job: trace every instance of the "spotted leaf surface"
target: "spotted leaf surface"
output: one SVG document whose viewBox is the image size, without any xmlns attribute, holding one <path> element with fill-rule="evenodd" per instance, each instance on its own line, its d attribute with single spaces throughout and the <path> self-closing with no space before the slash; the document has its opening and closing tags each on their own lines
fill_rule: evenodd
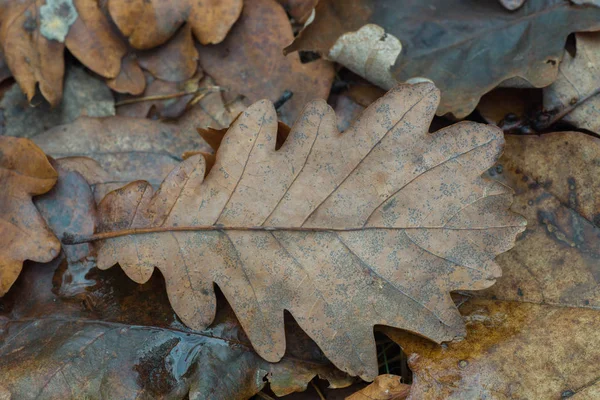
<svg viewBox="0 0 600 400">
<path fill-rule="evenodd" d="M 439 102 L 439 91 L 430 83 L 397 86 L 365 110 L 343 134 L 337 130 L 335 114 L 323 100 L 307 104 L 281 148 L 276 149 L 277 119 L 273 105 L 267 101 L 257 102 L 238 117 L 224 137 L 208 175 L 202 154 L 190 157 L 173 170 L 155 194 L 148 183 L 137 181 L 107 195 L 100 204 L 101 224 L 94 238 L 99 241 L 98 265 L 104 269 L 119 263 L 132 280 L 146 283 L 156 266 L 164 274 L 169 299 L 180 318 L 193 329 L 204 329 L 214 318 L 216 307 L 214 284 L 219 286 L 232 307 L 257 352 L 268 361 L 278 361 L 285 353 L 284 313 L 286 309 L 338 368 L 369 380 L 377 376 L 377 358 L 372 326 L 380 324 L 409 330 L 438 342 L 464 335 L 464 324 L 448 293 L 460 289 L 481 289 L 489 286 L 502 274 L 493 257 L 513 246 L 516 233 L 523 231 L 524 219 L 509 211 L 513 193 L 505 185 L 480 177 L 499 157 L 505 140 L 497 128 L 471 122 L 459 123 L 431 134 L 427 130 Z"/>
</svg>

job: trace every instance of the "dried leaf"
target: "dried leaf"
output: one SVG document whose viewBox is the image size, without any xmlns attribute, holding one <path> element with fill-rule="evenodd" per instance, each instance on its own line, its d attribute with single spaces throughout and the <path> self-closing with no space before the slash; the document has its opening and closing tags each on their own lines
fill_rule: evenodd
<svg viewBox="0 0 600 400">
<path fill-rule="evenodd" d="M 200 396 L 213 399 L 247 398 L 262 389 L 268 380 L 273 391 L 280 395 L 303 389 L 317 373 L 334 387 L 347 386 L 351 380 L 332 367 L 315 345 L 293 324 L 288 324 L 291 346 L 285 358 L 279 364 L 268 364 L 254 352 L 229 307 L 220 310 L 214 324 L 205 332 L 194 332 L 184 327 L 169 307 L 164 288 L 164 281 L 157 276 L 143 286 L 138 286 L 124 277 L 121 271 L 99 272 L 94 266 L 89 247 L 73 249 L 77 246 L 64 246 L 69 264 L 58 259 L 51 265 L 31 265 L 26 268 L 22 277 L 0 303 L 0 375 L 6 392 L 17 398 L 29 397 L 32 392 L 40 398 L 78 399 L 83 398 L 184 398 Z M 35 201 L 59 237 L 68 229 L 80 233 L 93 231 L 94 203 L 90 187 L 79 173 L 63 168 L 63 162 L 58 162 L 59 180 L 53 190 Z"/>
<path fill-rule="evenodd" d="M 198 53 L 195 47 L 190 25 L 186 24 L 171 40 L 164 45 L 153 50 L 142 52 L 138 55 L 139 64 L 145 69 L 149 71 L 155 77 L 164 81 L 175 82 L 184 81 L 191 78 L 196 72 L 198 65 Z"/>
<path fill-rule="evenodd" d="M 33 204 L 30 197 L 48 192 L 56 182 L 57 178 L 56 172 L 49 163 L 44 153 L 28 139 L 0 136 L 0 198 L 0 297 L 5 294 L 17 278 L 21 270 L 23 261 L 27 259 L 42 262 L 48 262 L 57 256 L 60 248 L 60 243 L 47 226 Z"/>
<path fill-rule="evenodd" d="M 203 0 L 199 1 L 185 0 L 158 0 L 150 2 L 143 0 L 124 1 L 120 0 L 108 0 L 108 8 L 111 16 L 123 34 L 128 38 L 130 45 L 137 49 L 149 49 L 164 43 L 176 32 L 183 23 L 187 21 L 198 40 L 204 44 L 213 44 L 221 42 L 239 16 L 242 9 L 243 0 Z"/>
<path fill-rule="evenodd" d="M 598 378 L 596 369 L 589 367 L 600 362 L 599 332 L 600 314 L 599 310 L 478 299 L 467 302 L 461 309 L 467 323 L 467 338 L 463 341 L 448 344 L 447 348 L 441 348 L 414 336 L 409 337 L 397 331 L 389 336 L 402 343 L 406 352 L 415 354 L 409 358 L 409 365 L 413 371 L 413 383 L 409 399 L 418 400 L 457 399 L 466 400 L 517 398 L 522 399 L 562 399 L 570 397 L 590 386 L 597 386 Z M 594 398 L 582 396 L 582 400 Z"/>
<path fill-rule="evenodd" d="M 86 66 L 103 77 L 112 78 L 119 74 L 121 59 L 126 51 L 126 45 L 113 29 L 95 1 L 81 0 L 1 0 L 0 5 L 0 43 L 10 70 L 30 101 L 34 96 L 37 83 L 43 96 L 54 106 L 59 103 L 62 95 L 62 84 L 64 69 L 63 50 L 65 46 Z"/>
<path fill-rule="evenodd" d="M 406 384 L 401 383 L 401 377 L 394 375 L 388 374 L 376 377 L 373 383 L 357 392 L 346 398 L 346 400 L 402 400 L 406 398 L 410 392 L 411 386 Z"/>
<path fill-rule="evenodd" d="M 599 389 L 597 369 L 588 367 L 600 361 L 597 326 L 600 322 L 598 278 L 600 271 L 600 224 L 596 220 L 600 210 L 597 179 L 600 162 L 600 140 L 580 133 L 561 132 L 539 136 L 507 136 L 506 152 L 496 167 L 490 170 L 492 177 L 515 187 L 516 195 L 512 209 L 524 214 L 528 220 L 528 227 L 512 250 L 499 256 L 496 261 L 503 269 L 504 274 L 492 288 L 472 294 L 478 296 L 460 307 L 467 322 L 467 336 L 465 341 L 449 343 L 446 348 L 440 348 L 395 330 L 385 328 L 385 333 L 400 343 L 408 353 L 417 353 L 408 360 L 414 374 L 410 399 L 458 399 L 465 400 L 487 398 L 552 399 L 569 398 L 592 399 Z M 559 164 L 548 158 L 549 153 L 561 159 L 569 159 L 568 163 Z"/>
<path fill-rule="evenodd" d="M 576 38 L 577 54 L 573 57 L 566 51 L 559 68 L 560 73 L 557 80 L 551 85 L 544 89 L 544 107 L 551 117 L 547 124 L 561 118 L 565 121 L 571 123 L 577 127 L 600 133 L 600 118 L 598 117 L 600 108 L 600 76 L 597 72 L 600 68 L 600 33 L 577 33 Z"/>
<path fill-rule="evenodd" d="M 494 296 L 498 299 L 521 301 L 577 307 L 600 307 L 600 287 L 597 282 L 600 272 L 600 187 L 598 180 L 600 174 L 600 139 L 576 132 L 561 132 L 537 136 L 506 136 L 506 151 L 496 167 L 490 170 L 493 178 L 516 189 L 516 197 L 511 210 L 524 215 L 528 221 L 527 229 L 512 251 L 499 256 L 495 261 L 502 267 L 503 276 L 494 286 L 485 292 L 487 297 Z M 557 164 L 555 159 L 568 160 L 568 162 Z"/>
<path fill-rule="evenodd" d="M 523 229 L 524 219 L 507 211 L 512 195 L 509 188 L 479 176 L 494 163 L 502 149 L 503 137 L 497 128 L 474 123 L 460 123 L 431 135 L 427 131 L 440 96 L 433 84 L 401 85 L 373 104 L 342 136 L 337 132 L 334 112 L 322 100 L 309 103 L 280 150 L 275 150 L 278 126 L 274 106 L 267 101 L 256 103 L 234 121 L 218 149 L 216 163 L 205 178 L 204 158 L 200 155 L 188 158 L 171 172 L 155 195 L 149 183 L 137 181 L 107 195 L 99 206 L 101 217 L 98 266 L 105 269 L 118 262 L 132 279 L 140 283 L 147 281 L 156 265 L 165 276 L 170 301 L 180 318 L 189 326 L 200 330 L 212 322 L 215 308 L 213 281 L 222 289 L 258 353 L 267 360 L 277 362 L 285 352 L 283 309 L 288 311 L 338 368 L 371 380 L 378 374 L 372 326 L 379 324 L 401 327 L 440 342 L 464 334 L 464 326 L 448 292 L 459 289 L 480 289 L 490 286 L 501 273 L 492 258 L 512 247 L 515 235 Z"/>
<path fill-rule="evenodd" d="M 600 30 L 600 8 L 592 6 L 578 6 L 562 0 L 530 0 L 517 10 L 509 13 L 495 2 L 467 2 L 460 0 L 413 1 L 403 2 L 400 8 L 394 0 L 362 0 L 349 3 L 343 0 L 321 0 L 317 6 L 315 20 L 306 27 L 286 51 L 303 50 L 316 51 L 348 67 L 360 75 L 384 87 L 392 85 L 394 80 L 403 81 L 418 77 L 431 79 L 442 90 L 442 100 L 437 115 L 451 113 L 461 119 L 473 110 L 481 96 L 509 78 L 521 77 L 537 88 L 546 86 L 555 81 L 566 37 L 572 31 Z M 399 49 L 394 38 L 401 42 L 402 51 L 398 57 Z"/>
<path fill-rule="evenodd" d="M 64 90 L 65 96 L 62 102 L 56 107 L 51 107 L 45 102 L 36 106 L 32 106 L 18 85 L 13 85 L 4 95 L 0 102 L 1 123 L 0 132 L 5 135 L 31 138 L 55 126 L 72 122 L 78 117 L 82 115 L 93 117 L 101 117 L 115 115 L 114 97 L 103 81 L 87 73 L 81 68 L 73 66 L 68 68 L 65 79 Z"/>
<path fill-rule="evenodd" d="M 35 143 L 49 155 L 55 158 L 70 157 L 90 157 L 97 161 L 108 174 L 106 180 L 90 182 L 95 184 L 94 188 L 95 194 L 100 199 L 109 191 L 119 187 L 132 180 L 143 179 L 158 187 L 163 178 L 182 160 L 181 156 L 186 151 L 210 151 L 209 147 L 194 130 L 183 130 L 172 124 L 166 124 L 143 119 L 120 117 L 112 117 L 101 119 L 83 117 L 70 124 L 56 127 L 35 137 Z"/>
<path fill-rule="evenodd" d="M 301 63 L 299 56 L 295 54 L 285 57 L 282 53 L 282 48 L 294 39 L 290 23 L 282 7 L 274 0 L 246 0 L 241 17 L 225 40 L 217 46 L 200 46 L 200 63 L 204 71 L 214 79 L 219 86 L 227 90 L 224 95 L 227 102 L 233 101 L 235 97 L 241 94 L 248 100 L 247 105 L 266 98 L 275 103 L 288 91 L 293 96 L 278 109 L 280 119 L 290 126 L 297 118 L 306 103 L 316 98 L 327 99 L 334 75 L 333 66 L 328 62 L 320 60 L 305 64 Z"/>
<path fill-rule="evenodd" d="M 107 86 L 119 93 L 127 93 L 133 95 L 138 95 L 142 94 L 146 86 L 144 73 L 138 63 L 136 53 L 130 53 L 123 57 L 120 72 L 115 78 L 109 79 L 106 82 Z"/>
</svg>

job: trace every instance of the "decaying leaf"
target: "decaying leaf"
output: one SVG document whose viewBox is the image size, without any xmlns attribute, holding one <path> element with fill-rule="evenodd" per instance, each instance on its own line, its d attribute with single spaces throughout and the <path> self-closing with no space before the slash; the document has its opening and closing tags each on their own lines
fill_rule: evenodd
<svg viewBox="0 0 600 400">
<path fill-rule="evenodd" d="M 213 325 L 207 331 L 195 332 L 184 327 L 169 307 L 164 288 L 164 281 L 157 276 L 143 286 L 138 286 L 124 277 L 121 271 L 101 272 L 94 268 L 92 249 L 86 244 L 64 247 L 67 263 L 59 259 L 49 265 L 34 264 L 26 267 L 22 277 L 0 302 L 0 375 L 6 392 L 17 398 L 31 397 L 72 399 L 105 397 L 123 399 L 146 398 L 201 398 L 214 399 L 247 398 L 260 390 L 269 381 L 274 392 L 280 395 L 303 389 L 317 373 L 334 387 L 343 387 L 351 382 L 348 377 L 333 368 L 316 346 L 291 322 L 287 337 L 292 346 L 279 364 L 268 364 L 254 352 L 229 307 L 220 310 Z M 56 165 L 59 172 L 58 184 L 48 193 L 36 199 L 36 205 L 59 237 L 67 230 L 80 233 L 93 232 L 95 218 L 94 201 L 89 185 L 77 172 L 68 170 L 60 160 Z"/>
<path fill-rule="evenodd" d="M 422 339 L 399 332 L 387 333 L 402 344 L 407 353 L 415 353 L 408 360 L 413 373 L 413 382 L 409 400 L 435 400 L 439 399 L 466 400 L 518 398 L 516 399 L 593 399 L 584 394 L 593 389 L 598 390 L 598 370 L 589 366 L 597 365 L 600 360 L 599 334 L 600 314 L 599 310 L 553 306 L 537 304 L 474 299 L 460 307 L 467 323 L 467 336 L 464 341 L 449 343 L 447 347 L 436 346 Z"/>
<path fill-rule="evenodd" d="M 210 147 L 205 143 L 195 130 L 179 129 L 174 124 L 166 124 L 143 119 L 121 117 L 117 116 L 101 119 L 82 117 L 70 124 L 55 127 L 34 138 L 35 143 L 43 149 L 45 153 L 55 158 L 70 157 L 89 157 L 94 159 L 107 174 L 99 180 L 93 180 L 95 194 L 99 200 L 109 191 L 133 180 L 144 179 L 157 187 L 162 180 L 182 159 L 182 154 L 187 151 L 210 151 Z"/>
<path fill-rule="evenodd" d="M 130 277 L 141 284 L 149 279 L 155 266 L 164 274 L 171 303 L 183 322 L 199 331 L 212 322 L 216 304 L 213 281 L 222 289 L 258 353 L 267 360 L 277 362 L 285 352 L 283 310 L 287 310 L 337 367 L 370 380 L 378 374 L 372 326 L 379 324 L 408 329 L 439 342 L 464 334 L 463 322 L 448 293 L 460 289 L 480 289 L 490 286 L 501 272 L 492 258 L 513 246 L 515 235 L 524 229 L 524 219 L 507 211 L 513 195 L 507 187 L 479 176 L 495 162 L 503 146 L 503 136 L 497 128 L 474 123 L 461 123 L 429 135 L 428 128 L 439 100 L 439 92 L 431 83 L 398 86 L 368 108 L 342 136 L 337 132 L 334 112 L 323 100 L 309 103 L 279 150 L 275 150 L 278 124 L 273 106 L 267 100 L 256 103 L 234 121 L 218 149 L 216 163 L 205 178 L 204 158 L 200 155 L 189 157 L 170 173 L 155 195 L 149 183 L 137 181 L 107 195 L 99 205 L 101 224 L 94 238 L 73 238 L 72 242 L 101 239 L 97 265 L 104 270 L 118 262 Z"/>
<path fill-rule="evenodd" d="M 165 42 L 187 21 L 198 40 L 204 44 L 212 44 L 221 42 L 239 16 L 243 5 L 243 0 L 202 0 L 198 1 L 186 0 L 159 0 L 150 2 L 143 0 L 124 1 L 120 0 L 108 0 L 108 9 L 112 18 L 121 31 L 128 39 L 130 44 L 137 49 L 147 49 L 155 47 Z"/>
<path fill-rule="evenodd" d="M 503 269 L 503 277 L 492 287 L 485 291 L 486 297 L 493 296 L 501 300 L 516 300 L 576 307 L 600 307 L 600 216 L 600 185 L 597 180 L 600 175 L 600 139 L 576 132 L 561 132 L 539 136 L 506 136 L 506 151 L 496 167 L 490 170 L 494 178 L 515 189 L 516 195 L 512 210 L 525 216 L 528 221 L 527 229 L 510 252 L 501 255 L 495 260 Z M 570 160 L 564 163 L 556 163 L 555 159 Z"/>
<path fill-rule="evenodd" d="M 103 77 L 112 78 L 119 74 L 121 59 L 126 51 L 126 45 L 111 26 L 99 7 L 98 2 L 85 0 L 1 0 L 0 5 L 0 43 L 8 66 L 29 100 L 33 98 L 38 83 L 41 92 L 51 105 L 58 105 L 62 96 L 62 84 L 64 69 L 63 50 L 65 46 L 86 66 Z"/>
<path fill-rule="evenodd" d="M 313 50 L 341 63 L 374 83 L 388 87 L 396 80 L 403 81 L 422 76 L 431 80 L 442 90 L 442 100 L 437 114 L 453 113 L 457 118 L 463 118 L 473 110 L 481 96 L 509 78 L 522 77 L 535 87 L 544 87 L 555 80 L 566 37 L 570 32 L 600 29 L 600 8 L 593 5 L 577 5 L 561 0 L 530 0 L 517 10 L 509 13 L 494 1 L 465 2 L 461 0 L 405 1 L 400 8 L 395 0 L 360 0 L 349 3 L 343 0 L 321 0 L 317 5 L 315 18 L 286 50 Z M 401 43 L 401 52 L 398 57 L 399 48 L 393 37 Z"/>
<path fill-rule="evenodd" d="M 48 262 L 57 256 L 60 248 L 60 243 L 39 214 L 31 200 L 32 196 L 42 194 L 50 190 L 57 180 L 57 175 L 44 154 L 34 143 L 27 139 L 0 136 L 0 204 L 0 296 L 4 295 L 18 277 L 24 260 L 31 260 L 43 262 Z"/>
<path fill-rule="evenodd" d="M 396 375 L 387 374 L 376 377 L 373 383 L 357 392 L 346 398 L 346 400 L 403 400 L 408 396 L 411 386 L 406 384 L 401 383 L 401 377 Z"/>
<path fill-rule="evenodd" d="M 292 28 L 284 9 L 274 0 L 246 0 L 240 19 L 223 42 L 215 46 L 201 46 L 200 51 L 200 63 L 204 71 L 214 79 L 219 86 L 228 90 L 224 94 L 227 102 L 233 101 L 240 93 L 247 101 L 246 106 L 265 98 L 275 103 L 283 97 L 286 92 L 291 93 L 291 98 L 278 108 L 279 118 L 289 126 L 297 119 L 306 103 L 316 98 L 327 98 L 333 81 L 334 71 L 331 63 L 323 60 L 302 64 L 297 53 L 285 57 L 281 49 L 293 40 Z"/>
<path fill-rule="evenodd" d="M 143 68 L 147 70 L 155 77 L 162 80 L 172 82 L 178 82 L 186 80 L 192 77 L 196 73 L 197 67 L 198 53 L 195 47 L 190 26 L 186 24 L 180 30 L 168 43 L 156 49 L 145 52 L 139 52 L 138 57 L 139 63 Z"/>
<path fill-rule="evenodd" d="M 10 136 L 31 138 L 55 126 L 72 122 L 79 116 L 100 117 L 115 115 L 115 108 L 113 95 L 102 80 L 87 73 L 81 68 L 73 66 L 67 69 L 64 86 L 64 98 L 58 106 L 52 107 L 45 102 L 35 106 L 31 105 L 19 86 L 15 84 L 6 92 L 0 101 L 0 133 Z"/>
<path fill-rule="evenodd" d="M 598 278 L 600 274 L 600 231 L 597 216 L 600 211 L 598 176 L 600 163 L 600 140 L 578 132 L 562 132 L 539 136 L 507 136 L 506 152 L 489 174 L 494 178 L 515 188 L 516 194 L 512 209 L 526 215 L 529 225 L 512 250 L 499 256 L 496 260 L 503 270 L 503 275 L 493 287 L 473 294 L 478 297 L 469 301 L 460 308 L 467 322 L 467 340 L 449 343 L 445 348 L 435 347 L 418 338 L 385 327 L 385 333 L 400 343 L 408 353 L 416 353 L 409 361 L 414 374 L 410 399 L 458 399 L 465 400 L 486 398 L 561 399 L 593 399 L 599 391 L 597 369 L 589 367 L 600 362 L 597 327 L 600 322 Z M 548 158 L 548 154 L 570 162 L 558 164 Z"/>
<path fill-rule="evenodd" d="M 576 38 L 577 51 L 575 57 L 565 51 L 564 58 L 560 65 L 558 78 L 553 84 L 544 89 L 544 107 L 550 116 L 550 121 L 555 121 L 561 118 L 565 121 L 569 122 L 578 127 L 600 133 L 600 76 L 598 72 L 600 68 L 600 33 L 577 33 Z"/>
</svg>

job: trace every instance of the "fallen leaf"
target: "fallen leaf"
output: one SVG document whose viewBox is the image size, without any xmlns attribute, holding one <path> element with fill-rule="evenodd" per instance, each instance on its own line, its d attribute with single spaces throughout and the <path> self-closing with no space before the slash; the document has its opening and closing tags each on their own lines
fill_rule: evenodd
<svg viewBox="0 0 600 400">
<path fill-rule="evenodd" d="M 396 81 L 406 81 L 420 76 L 432 80 L 442 90 L 442 100 L 437 115 L 451 113 L 458 118 L 463 118 L 474 110 L 480 97 L 509 78 L 521 77 L 537 88 L 546 86 L 555 81 L 566 37 L 572 31 L 600 30 L 600 8 L 592 6 L 578 6 L 562 0 L 530 0 L 517 10 L 510 13 L 494 2 L 465 2 L 461 0 L 411 1 L 398 8 L 394 0 L 362 0 L 349 3 L 343 0 L 321 0 L 317 6 L 315 18 L 285 51 L 306 50 L 317 51 L 331 59 L 340 63 L 376 84 L 388 89 Z"/>
<path fill-rule="evenodd" d="M 308 382 L 318 374 L 334 387 L 344 387 L 352 381 L 332 366 L 318 349 L 292 321 L 288 321 L 288 340 L 292 343 L 285 357 L 277 364 L 266 363 L 254 352 L 229 307 L 220 309 L 213 325 L 207 331 L 195 332 L 183 326 L 170 308 L 161 276 L 156 276 L 141 287 L 128 280 L 119 269 L 104 273 L 95 268 L 89 246 L 73 253 L 73 246 L 64 246 L 69 263 L 60 258 L 50 265 L 34 264 L 26 267 L 23 275 L 7 295 L 0 301 L 0 373 L 4 390 L 16 398 L 28 397 L 33 393 L 42 398 L 58 398 L 69 399 L 106 397 L 111 398 L 205 398 L 218 399 L 247 398 L 260 390 L 269 382 L 273 391 L 280 395 L 305 389 Z M 60 237 L 68 229 L 79 233 L 93 231 L 94 203 L 89 185 L 77 172 L 64 170 L 58 161 L 59 180 L 53 190 L 37 199 L 36 204 L 49 219 L 49 224 Z"/>
<path fill-rule="evenodd" d="M 274 151 L 278 126 L 274 106 L 266 100 L 255 104 L 235 120 L 218 149 L 216 163 L 205 178 L 204 158 L 200 155 L 190 157 L 171 172 L 155 195 L 149 183 L 137 181 L 107 195 L 99 206 L 101 222 L 98 236 L 74 239 L 71 243 L 101 238 L 97 264 L 104 270 L 118 263 L 135 282 L 147 282 L 155 266 L 165 275 L 170 301 L 183 322 L 199 331 L 210 324 L 215 313 L 214 281 L 222 290 L 260 356 L 275 363 L 285 354 L 283 310 L 288 310 L 300 325 L 339 369 L 372 380 L 378 373 L 372 326 L 380 324 L 408 329 L 439 342 L 464 334 L 464 326 L 448 292 L 460 289 L 480 289 L 490 286 L 501 273 L 492 258 L 512 247 L 515 235 L 524 229 L 522 218 L 507 211 L 512 195 L 509 188 L 479 176 L 494 163 L 502 149 L 503 137 L 497 128 L 474 123 L 460 123 L 431 135 L 427 131 L 439 100 L 439 92 L 431 83 L 399 86 L 370 106 L 342 136 L 337 132 L 334 112 L 322 100 L 309 103 L 280 150 Z"/>
<path fill-rule="evenodd" d="M 407 353 L 414 353 L 408 360 L 413 373 L 413 382 L 409 399 L 419 400 L 448 399 L 472 400 L 488 398 L 493 399 L 515 398 L 522 399 L 552 399 L 577 398 L 575 394 L 591 386 L 597 386 L 598 378 L 596 369 L 589 367 L 600 362 L 599 333 L 600 311 L 591 309 L 563 307 L 527 303 L 472 299 L 460 308 L 467 323 L 467 338 L 461 342 L 453 342 L 444 347 L 436 346 L 415 336 L 409 337 L 398 331 L 391 335 L 402 344 Z M 594 398 L 582 396 L 581 400 Z"/>
<path fill-rule="evenodd" d="M 221 42 L 239 17 L 243 4 L 243 0 L 203 0 L 199 1 L 185 0 L 160 0 L 149 2 L 142 0 L 123 1 L 119 0 L 108 0 L 108 9 L 113 20 L 120 30 L 128 39 L 131 46 L 137 49 L 147 49 L 155 47 L 166 42 L 180 27 L 186 21 L 191 27 L 196 38 L 203 44 L 213 44 Z"/>
<path fill-rule="evenodd" d="M 102 169 L 108 173 L 103 181 L 94 181 L 94 191 L 99 201 L 109 191 L 115 189 L 132 180 L 143 179 L 157 186 L 172 169 L 179 164 L 185 151 L 210 151 L 209 147 L 194 130 L 180 129 L 174 124 L 166 124 L 144 119 L 121 117 L 116 116 L 101 119 L 82 117 L 70 124 L 55 127 L 35 137 L 34 141 L 47 154 L 55 158 L 70 157 L 90 157 L 97 161 Z"/>
<path fill-rule="evenodd" d="M 487 298 L 494 295 L 496 299 L 522 301 L 577 307 L 600 307 L 600 287 L 597 282 L 600 277 L 600 186 L 597 179 L 600 174 L 600 139 L 576 132 L 561 132 L 537 136 L 506 136 L 506 149 L 497 166 L 488 171 L 493 178 L 515 189 L 516 195 L 512 210 L 525 216 L 528 220 L 527 229 L 510 252 L 501 255 L 495 260 L 503 269 L 503 277 L 491 288 L 483 292 Z M 556 159 L 569 160 L 565 163 L 557 164 Z"/>
<path fill-rule="evenodd" d="M 143 93 L 146 85 L 144 73 L 138 63 L 136 53 L 130 53 L 123 57 L 120 70 L 117 76 L 106 81 L 107 86 L 116 92 L 121 93 L 127 93 L 133 95 L 139 95 Z"/>
<path fill-rule="evenodd" d="M 401 377 L 396 375 L 387 374 L 376 377 L 373 383 L 357 392 L 346 398 L 346 400 L 403 400 L 408 396 L 411 386 L 403 383 L 401 383 Z"/>
<path fill-rule="evenodd" d="M 549 116 L 545 126 L 561 118 L 577 127 L 600 133 L 600 119 L 598 115 L 600 108 L 600 79 L 598 73 L 600 66 L 600 35 L 596 33 L 577 33 L 576 38 L 576 53 L 574 57 L 566 51 L 559 68 L 559 74 L 557 80 L 551 85 L 544 89 L 544 108 Z"/>
<path fill-rule="evenodd" d="M 512 209 L 525 215 L 528 220 L 527 229 L 512 250 L 497 257 L 496 262 L 503 268 L 503 275 L 492 288 L 471 294 L 475 296 L 460 308 L 467 323 L 467 335 L 464 341 L 451 343 L 441 348 L 399 331 L 385 328 L 385 333 L 401 344 L 407 353 L 416 353 L 408 360 L 414 375 L 410 399 L 471 399 L 494 398 L 545 399 L 577 398 L 592 399 L 599 389 L 596 369 L 588 367 L 600 361 L 597 326 L 600 322 L 598 278 L 600 271 L 600 221 L 596 221 L 600 208 L 599 186 L 597 180 L 600 157 L 600 140 L 578 132 L 561 132 L 537 136 L 506 136 L 506 152 L 488 175 L 515 188 L 516 194 Z M 557 164 L 548 154 L 570 162 Z"/>
<path fill-rule="evenodd" d="M 198 65 L 198 53 L 194 44 L 191 28 L 187 23 L 172 39 L 164 45 L 152 50 L 144 52 L 140 52 L 138 55 L 139 64 L 145 69 L 149 71 L 153 76 L 164 81 L 173 82 L 179 82 L 192 78 L 196 72 Z"/>
<path fill-rule="evenodd" d="M 50 190 L 56 182 L 57 178 L 56 172 L 49 163 L 44 153 L 34 143 L 27 139 L 0 136 L 0 185 L 2 189 L 0 196 L 0 296 L 5 294 L 17 278 L 21 270 L 23 261 L 27 259 L 42 262 L 48 262 L 57 256 L 60 248 L 60 243 L 39 214 L 31 200 L 32 196 L 42 194 Z"/>
<path fill-rule="evenodd" d="M 73 66 L 67 69 L 64 87 L 64 99 L 58 106 L 52 107 L 44 102 L 33 107 L 18 85 L 13 85 L 4 95 L 0 102 L 0 112 L 2 116 L 0 126 L 0 133 L 11 136 L 32 138 L 55 126 L 72 122 L 78 117 L 82 115 L 93 117 L 99 117 L 115 115 L 114 97 L 103 81 L 87 73 L 81 68 Z"/>
<path fill-rule="evenodd" d="M 274 0 L 246 0 L 242 15 L 227 37 L 221 44 L 214 46 L 201 46 L 199 50 L 201 55 L 200 62 L 202 69 L 216 81 L 217 85 L 228 90 L 224 93 L 226 102 L 233 101 L 235 97 L 241 94 L 247 99 L 247 105 L 266 98 L 275 103 L 287 92 L 292 92 L 292 97 L 278 109 L 280 119 L 289 126 L 297 119 L 306 103 L 316 98 L 327 98 L 333 81 L 334 71 L 331 63 L 323 60 L 302 64 L 297 53 L 286 57 L 281 52 L 283 47 L 293 40 L 292 28 L 283 8 Z"/>
<path fill-rule="evenodd" d="M 122 58 L 126 51 L 126 45 L 112 28 L 96 1 L 80 0 L 17 0 L 1 0 L 0 5 L 0 42 L 7 64 L 30 102 L 33 97 L 38 83 L 41 93 L 52 106 L 58 105 L 62 96 L 62 84 L 64 69 L 63 51 L 65 46 L 86 66 L 103 77 L 114 78 L 119 72 Z"/>
</svg>

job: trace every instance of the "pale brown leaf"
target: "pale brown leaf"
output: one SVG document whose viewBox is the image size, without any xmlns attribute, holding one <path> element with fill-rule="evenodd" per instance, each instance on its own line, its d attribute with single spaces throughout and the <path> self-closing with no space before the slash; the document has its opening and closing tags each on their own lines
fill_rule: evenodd
<svg viewBox="0 0 600 400">
<path fill-rule="evenodd" d="M 171 172 L 155 195 L 149 183 L 137 181 L 107 195 L 99 206 L 101 222 L 98 236 L 73 240 L 102 239 L 97 262 L 102 269 L 118 263 L 134 281 L 146 282 L 157 266 L 165 277 L 170 301 L 183 322 L 198 330 L 212 322 L 216 305 L 213 283 L 217 283 L 231 304 L 259 355 L 270 361 L 280 360 L 285 351 L 283 311 L 287 309 L 335 365 L 351 374 L 372 380 L 378 373 L 372 326 L 380 324 L 411 330 L 438 342 L 464 335 L 464 324 L 448 293 L 460 289 L 480 289 L 490 286 L 502 273 L 492 258 L 513 246 L 515 235 L 523 229 L 524 219 L 508 211 L 513 195 L 509 188 L 479 176 L 495 162 L 505 141 L 497 128 L 470 122 L 460 123 L 429 135 L 428 128 L 439 100 L 439 91 L 430 83 L 399 86 L 371 105 L 342 136 L 336 129 L 335 114 L 324 101 L 309 102 L 281 148 L 275 151 L 278 127 L 275 110 L 267 100 L 255 104 L 237 118 L 221 142 L 215 165 L 205 178 L 205 163 L 202 155 L 191 156 Z"/>
</svg>

